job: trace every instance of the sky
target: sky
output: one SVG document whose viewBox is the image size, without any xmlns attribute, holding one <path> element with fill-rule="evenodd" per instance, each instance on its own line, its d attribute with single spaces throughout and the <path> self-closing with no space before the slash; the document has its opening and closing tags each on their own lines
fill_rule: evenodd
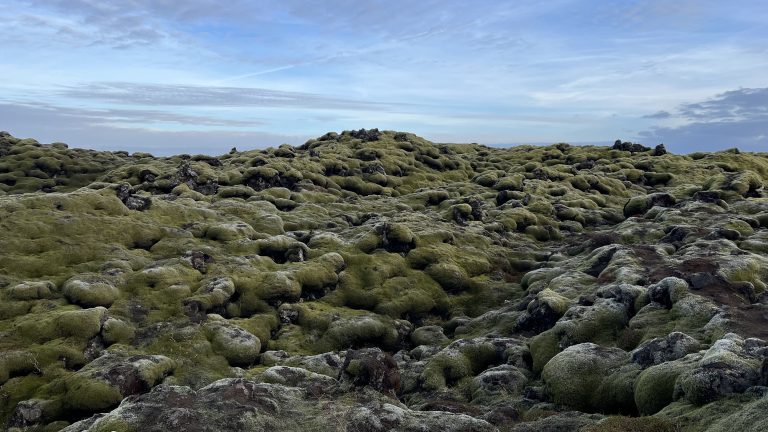
<svg viewBox="0 0 768 432">
<path fill-rule="evenodd" d="M 338 0 L 309 2 L 305 0 L 185 0 L 4 0 L 0 13 L 0 130 L 46 142 L 61 141 L 77 147 L 111 150 L 148 151 L 157 154 L 198 153 L 221 154 L 236 146 L 240 150 L 301 143 L 328 132 L 363 128 L 408 131 L 437 142 L 475 142 L 494 145 L 569 143 L 607 144 L 619 138 L 652 146 L 663 142 L 672 152 L 712 151 L 735 147 L 748 151 L 768 151 L 768 4 L 761 0 L 562 0 L 534 1 L 472 0 Z"/>
</svg>

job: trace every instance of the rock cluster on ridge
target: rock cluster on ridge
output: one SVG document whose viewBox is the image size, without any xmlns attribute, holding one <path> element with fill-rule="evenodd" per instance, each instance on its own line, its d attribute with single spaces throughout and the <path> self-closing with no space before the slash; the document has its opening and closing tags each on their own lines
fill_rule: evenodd
<svg viewBox="0 0 768 432">
<path fill-rule="evenodd" d="M 409 133 L 373 130 L 326 134 L 303 145 L 212 155 L 157 157 L 144 153 L 90 151 L 0 134 L 0 429 L 19 431 L 277 430 L 688 431 L 763 430 L 768 414 L 768 154 L 729 151 L 680 155 L 620 141 L 611 147 L 557 145 L 501 149 L 472 144 L 435 144 Z"/>
</svg>

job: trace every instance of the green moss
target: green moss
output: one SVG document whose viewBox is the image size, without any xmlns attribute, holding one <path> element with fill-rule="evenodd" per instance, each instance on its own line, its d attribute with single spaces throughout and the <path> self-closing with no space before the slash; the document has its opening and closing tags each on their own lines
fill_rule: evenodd
<svg viewBox="0 0 768 432">
<path fill-rule="evenodd" d="M 237 326 L 216 321 L 206 324 L 206 329 L 213 351 L 227 359 L 230 364 L 240 366 L 246 366 L 252 364 L 256 361 L 261 350 L 261 342 L 257 337 L 245 330 Z"/>
<path fill-rule="evenodd" d="M 126 343 L 130 343 L 135 335 L 135 329 L 131 324 L 121 320 L 113 318 L 108 318 L 103 325 L 101 333 L 106 344 Z"/>
<path fill-rule="evenodd" d="M 445 290 L 452 293 L 459 292 L 470 288 L 471 284 L 471 280 L 465 270 L 457 265 L 448 263 L 438 263 L 428 266 L 425 270 L 426 273 Z"/>
<path fill-rule="evenodd" d="M 18 403 L 30 400 L 39 402 L 35 405 L 41 409 L 41 414 L 43 419 L 51 419 L 56 417 L 61 410 L 61 403 L 57 401 L 46 401 L 39 399 L 34 399 L 35 392 L 41 387 L 46 384 L 48 379 L 38 375 L 29 375 L 27 376 L 14 378 L 3 385 L 2 390 L 3 397 L 0 401 L 0 419 L 4 421 L 10 418 L 12 414 L 16 409 Z M 57 431 L 61 428 L 53 430 Z"/>
<path fill-rule="evenodd" d="M 58 310 L 43 314 L 28 315 L 16 321 L 14 328 L 17 337 L 27 341 L 37 341 L 42 342 L 62 337 L 70 337 L 82 340 L 87 340 L 100 333 L 102 323 L 106 318 L 107 310 L 101 307 L 86 309 L 72 309 Z"/>
<path fill-rule="evenodd" d="M 569 310 L 562 321 L 556 324 L 555 331 L 572 343 L 592 342 L 597 344 L 610 346 L 614 344 L 619 334 L 628 325 L 628 316 L 623 305 L 610 301 L 600 301 L 591 307 L 575 306 Z"/>
<path fill-rule="evenodd" d="M 539 241 L 546 241 L 558 239 L 560 238 L 559 232 L 545 227 L 534 225 L 525 227 L 524 233 L 528 235 Z"/>
<path fill-rule="evenodd" d="M 225 223 L 209 226 L 205 231 L 205 237 L 212 240 L 225 241 L 230 241 L 239 240 L 245 238 L 253 238 L 256 234 L 255 230 L 250 225 L 243 223 Z"/>
<path fill-rule="evenodd" d="M 344 259 L 339 253 L 332 252 L 323 255 L 298 267 L 294 273 L 296 279 L 301 286 L 301 292 L 308 293 L 321 290 L 326 287 L 335 286 L 339 280 L 338 273 L 347 266 Z"/>
<path fill-rule="evenodd" d="M 614 371 L 603 380 L 597 390 L 597 394 L 601 395 L 597 404 L 601 412 L 616 413 L 620 413 L 628 415 L 636 415 L 638 410 L 635 400 L 635 384 L 641 369 L 639 365 L 631 363 L 623 366 Z"/>
<path fill-rule="evenodd" d="M 451 209 L 451 213 L 450 211 L 451 218 L 462 217 L 460 218 L 465 219 L 473 220 L 472 212 L 472 208 L 469 204 L 465 203 L 461 203 L 454 205 Z"/>
<path fill-rule="evenodd" d="M 555 208 L 555 216 L 562 220 L 569 220 L 578 222 L 582 224 L 582 226 L 586 222 L 582 212 L 574 208 L 564 206 L 560 206 Z"/>
<path fill-rule="evenodd" d="M 768 212 L 764 212 L 759 214 L 754 217 L 758 220 L 762 228 L 768 228 Z"/>
<path fill-rule="evenodd" d="M 72 303 L 81 305 L 85 307 L 90 307 L 101 306 L 108 307 L 112 305 L 119 295 L 119 291 L 112 283 L 97 275 L 80 275 L 65 282 L 62 288 L 63 295 Z"/>
<path fill-rule="evenodd" d="M 256 191 L 249 186 L 241 185 L 236 185 L 232 186 L 228 186 L 220 187 L 217 193 L 217 196 L 224 199 L 229 198 L 241 198 L 246 199 L 252 196 L 256 195 Z"/>
<path fill-rule="evenodd" d="M 690 430 L 694 431 L 703 430 L 708 430 L 715 423 L 726 418 L 744 408 L 753 398 L 743 396 L 726 399 L 716 403 L 707 404 L 699 407 L 686 402 L 682 399 L 671 403 L 661 411 L 654 416 L 671 420 L 680 425 L 682 430 Z"/>
<path fill-rule="evenodd" d="M 89 432 L 138 432 L 138 429 L 122 418 L 116 418 L 109 414 L 108 414 L 104 417 L 100 418 L 89 428 Z"/>
<path fill-rule="evenodd" d="M 467 377 L 472 375 L 472 366 L 469 358 L 459 353 L 451 354 L 446 354 L 438 355 L 430 360 L 429 364 L 422 374 L 423 386 L 426 390 L 437 390 L 444 389 L 450 380 L 454 382 L 462 378 Z"/>
<path fill-rule="evenodd" d="M 123 397 L 118 389 L 100 380 L 87 378 L 77 378 L 73 376 L 65 381 L 66 392 L 62 399 L 65 410 L 76 410 L 88 412 L 96 412 L 105 410 L 117 406 Z"/>
<path fill-rule="evenodd" d="M 493 188 L 497 190 L 515 190 L 519 191 L 523 189 L 524 176 L 520 174 L 514 174 L 516 175 L 507 176 L 500 179 L 494 184 L 493 183 Z"/>
<path fill-rule="evenodd" d="M 460 267 L 467 276 L 472 277 L 484 274 L 490 271 L 491 265 L 486 254 L 482 249 L 487 246 L 473 247 L 466 245 L 458 246 L 447 243 L 437 243 L 418 247 L 410 251 L 406 257 L 410 266 L 417 269 L 423 269 L 434 264 L 449 264 Z"/>
<path fill-rule="evenodd" d="M 570 300 L 567 298 L 549 289 L 545 289 L 537 293 L 536 297 L 539 303 L 546 304 L 556 315 L 561 316 L 567 311 L 570 306 Z"/>
<path fill-rule="evenodd" d="M 639 412 L 644 415 L 650 415 L 656 413 L 673 401 L 675 383 L 680 374 L 692 366 L 679 362 L 667 362 L 662 364 L 653 366 L 647 369 L 641 373 L 635 385 L 634 399 Z"/>
<path fill-rule="evenodd" d="M 259 272 L 251 274 L 247 277 L 236 277 L 236 284 L 239 298 L 236 302 L 237 314 L 234 310 L 230 313 L 240 316 L 248 316 L 263 310 L 263 302 L 268 300 L 295 301 L 299 299 L 302 291 L 301 283 L 295 277 L 292 273 L 285 271 L 278 271 L 276 272 Z"/>
<path fill-rule="evenodd" d="M 48 299 L 56 297 L 57 293 L 55 284 L 50 281 L 32 281 L 16 285 L 8 289 L 8 296 L 13 299 L 18 300 L 25 300 Z"/>
<path fill-rule="evenodd" d="M 415 237 L 412 231 L 406 224 L 395 223 L 387 226 L 386 234 L 389 241 L 394 242 L 405 244 L 410 244 L 415 241 Z"/>
<path fill-rule="evenodd" d="M 268 341 L 268 350 L 282 350 L 292 355 L 305 355 L 314 353 L 314 343 L 316 337 L 311 330 L 305 330 L 302 326 L 290 324 L 283 324 L 274 336 L 274 338 Z"/>
<path fill-rule="evenodd" d="M 429 359 L 425 368 L 421 375 L 422 385 L 425 390 L 442 390 L 448 385 L 459 381 L 464 378 L 472 376 L 480 372 L 498 360 L 495 347 L 489 343 L 479 343 L 448 347 L 433 357 Z"/>
<path fill-rule="evenodd" d="M 280 323 L 277 313 L 266 313 L 264 314 L 255 315 L 244 319 L 229 319 L 228 321 L 232 324 L 244 329 L 245 330 L 254 335 L 261 341 L 265 341 L 262 345 L 266 345 L 266 341 L 270 340 L 274 331 L 278 329 Z"/>
<path fill-rule="evenodd" d="M 766 290 L 766 284 L 763 280 L 768 280 L 768 267 L 766 267 L 767 261 L 761 257 L 753 256 L 755 257 L 746 257 L 736 260 L 732 260 L 719 271 L 729 282 L 750 282 L 757 288 L 758 292 L 762 292 Z"/>
<path fill-rule="evenodd" d="M 422 272 L 409 271 L 406 276 L 392 278 L 383 283 L 380 289 L 376 290 L 375 294 L 379 299 L 374 312 L 396 318 L 408 317 L 413 318 L 426 315 L 431 312 L 443 310 L 445 304 L 446 296 L 440 286 Z"/>
<path fill-rule="evenodd" d="M 677 422 L 665 419 L 654 417 L 609 417 L 595 425 L 587 426 L 579 430 L 582 432 L 676 432 L 680 430 L 680 426 Z"/>
<path fill-rule="evenodd" d="M 747 432 L 758 432 L 764 428 L 765 413 L 768 408 L 768 398 L 763 397 L 752 402 L 745 404 L 737 411 L 720 419 L 710 426 L 706 431 L 715 432 L 725 432 L 737 430 Z"/>
<path fill-rule="evenodd" d="M 622 404 L 625 400 L 627 391 L 625 387 L 626 383 L 620 379 L 616 381 L 610 379 L 610 375 L 626 360 L 627 355 L 623 350 L 605 348 L 592 344 L 581 344 L 570 347 L 553 357 L 543 368 L 542 377 L 546 385 L 547 392 L 551 395 L 555 403 L 575 408 L 582 411 L 614 411 L 619 407 L 626 408 Z M 612 395 L 603 391 L 611 388 L 613 383 L 623 388 Z M 618 399 L 611 397 L 619 395 Z"/>
<path fill-rule="evenodd" d="M 637 196 L 630 199 L 626 204 L 624 208 L 624 215 L 626 216 L 641 215 L 646 213 L 649 208 L 649 203 L 647 197 L 643 196 Z"/>
<path fill-rule="evenodd" d="M 40 366 L 35 356 L 31 353 L 20 351 L 9 351 L 0 354 L 0 385 L 1 385 L 8 381 L 11 377 L 31 373 L 39 370 Z"/>
<path fill-rule="evenodd" d="M 218 379 L 230 376 L 231 372 L 230 365 L 226 358 L 214 351 L 208 339 L 208 334 L 199 326 L 186 326 L 167 330 L 150 341 L 146 341 L 141 346 L 142 352 L 150 354 L 158 354 L 170 357 L 173 361 L 173 375 L 164 379 L 168 384 L 177 385 L 186 385 L 194 387 L 204 386 Z"/>
<path fill-rule="evenodd" d="M 217 277 L 202 282 L 195 296 L 185 300 L 185 304 L 196 304 L 198 308 L 204 311 L 210 310 L 214 308 L 224 306 L 236 291 L 235 284 L 230 277 Z"/>
<path fill-rule="evenodd" d="M 553 330 L 548 330 L 537 335 L 530 340 L 529 347 L 532 359 L 532 365 L 534 373 L 540 373 L 544 367 L 561 349 L 559 345 L 559 338 Z"/>
<path fill-rule="evenodd" d="M 661 172 L 647 172 L 642 175 L 646 183 L 647 184 L 652 186 L 665 185 L 671 182 L 674 177 L 671 173 Z"/>
<path fill-rule="evenodd" d="M 347 318 L 340 318 L 329 323 L 327 329 L 317 341 L 315 348 L 317 352 L 323 352 L 365 346 L 369 344 L 382 347 L 386 349 L 392 349 L 397 342 L 398 334 L 391 321 L 387 319 L 373 315 L 360 315 Z"/>
</svg>

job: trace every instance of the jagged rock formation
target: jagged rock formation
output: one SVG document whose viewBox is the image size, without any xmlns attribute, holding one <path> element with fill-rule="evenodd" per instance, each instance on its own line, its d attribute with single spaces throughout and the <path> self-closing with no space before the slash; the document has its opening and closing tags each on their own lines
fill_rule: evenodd
<svg viewBox="0 0 768 432">
<path fill-rule="evenodd" d="M 612 148 L 558 145 L 499 149 L 476 145 L 438 145 L 404 132 L 362 130 L 327 134 L 298 147 L 287 146 L 218 156 L 183 155 L 160 159 L 144 153 L 98 152 L 0 135 L 0 423 L 10 430 L 270 430 L 686 431 L 761 430 L 768 421 L 768 193 L 768 155 L 732 151 L 678 155 L 621 141 Z"/>
</svg>

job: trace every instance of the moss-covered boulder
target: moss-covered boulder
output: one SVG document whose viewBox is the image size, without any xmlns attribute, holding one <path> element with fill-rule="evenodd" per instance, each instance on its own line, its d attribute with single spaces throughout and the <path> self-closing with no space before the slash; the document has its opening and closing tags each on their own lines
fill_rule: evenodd
<svg viewBox="0 0 768 432">
<path fill-rule="evenodd" d="M 214 320 L 204 326 L 214 352 L 226 358 L 229 363 L 235 366 L 247 366 L 256 362 L 261 350 L 261 343 L 260 339 L 243 328 L 218 320 Z"/>
<path fill-rule="evenodd" d="M 103 306 L 108 307 L 112 305 L 119 296 L 119 292 L 118 288 L 114 286 L 112 282 L 98 275 L 80 275 L 66 281 L 62 287 L 62 291 L 65 297 L 72 303 L 87 307 Z"/>
<path fill-rule="evenodd" d="M 47 299 L 56 297 L 58 295 L 57 288 L 53 282 L 49 281 L 31 281 L 16 285 L 8 289 L 8 296 L 15 300 L 28 300 Z"/>
<path fill-rule="evenodd" d="M 761 383 L 762 366 L 761 355 L 746 345 L 744 339 L 734 334 L 727 334 L 724 338 L 717 341 L 708 349 L 695 368 L 685 371 L 678 379 L 676 386 L 677 393 L 692 403 L 699 406 L 736 393 L 742 393 L 748 388 Z"/>
<path fill-rule="evenodd" d="M 615 403 L 605 392 L 599 392 L 607 378 L 628 361 L 628 354 L 620 349 L 603 347 L 592 343 L 584 343 L 569 347 L 553 357 L 544 367 L 542 376 L 547 392 L 552 398 L 555 403 L 575 408 L 582 411 L 605 411 Z"/>
</svg>

